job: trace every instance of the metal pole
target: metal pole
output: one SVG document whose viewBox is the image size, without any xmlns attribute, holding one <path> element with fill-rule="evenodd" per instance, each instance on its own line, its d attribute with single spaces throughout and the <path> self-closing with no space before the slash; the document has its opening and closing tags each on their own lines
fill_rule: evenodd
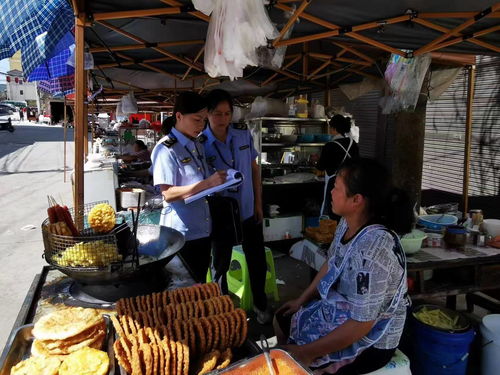
<svg viewBox="0 0 500 375">
<path fill-rule="evenodd" d="M 84 147 L 86 126 L 85 109 L 85 105 L 84 101 L 86 92 L 85 87 L 84 54 L 84 44 L 85 14 L 80 12 L 75 20 L 75 113 L 74 123 L 75 141 L 74 164 L 74 203 L 75 213 L 77 213 L 79 208 L 83 208 L 84 200 L 84 172 L 83 168 L 84 162 Z M 77 215 L 76 225 L 80 224 Z"/>
<path fill-rule="evenodd" d="M 463 210 L 463 218 L 466 218 L 469 209 L 468 204 L 469 190 L 470 168 L 471 143 L 472 141 L 472 116 L 474 96 L 475 74 L 476 65 L 471 65 L 467 67 L 468 71 L 468 83 L 467 100 L 466 117 L 465 146 L 464 157 L 463 180 L 462 200 Z"/>
<path fill-rule="evenodd" d="M 64 133 L 63 154 L 63 160 L 64 176 L 64 180 L 63 180 L 66 184 L 66 174 L 67 164 L 66 166 L 67 158 L 67 118 L 66 97 L 64 97 L 64 119 L 63 124 L 64 128 L 63 133 Z"/>
</svg>

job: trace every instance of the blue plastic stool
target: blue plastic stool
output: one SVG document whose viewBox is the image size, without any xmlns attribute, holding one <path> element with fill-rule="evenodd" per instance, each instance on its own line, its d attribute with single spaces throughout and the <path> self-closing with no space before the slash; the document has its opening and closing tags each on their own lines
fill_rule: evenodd
<svg viewBox="0 0 500 375">
<path fill-rule="evenodd" d="M 249 273 L 245 256 L 243 251 L 241 245 L 233 246 L 232 256 L 229 270 L 227 273 L 228 290 L 240 298 L 240 307 L 245 310 L 251 310 L 253 306 L 253 298 L 250 283 Z M 276 281 L 276 276 L 274 262 L 272 253 L 270 249 L 266 247 L 265 249 L 267 268 L 265 287 L 265 291 L 266 295 L 272 295 L 275 301 L 279 301 L 279 296 Z"/>
</svg>

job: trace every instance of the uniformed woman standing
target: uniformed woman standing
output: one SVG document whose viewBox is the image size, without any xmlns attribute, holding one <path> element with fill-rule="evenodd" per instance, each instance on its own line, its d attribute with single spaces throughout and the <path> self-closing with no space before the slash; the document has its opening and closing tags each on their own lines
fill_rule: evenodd
<svg viewBox="0 0 500 375">
<path fill-rule="evenodd" d="M 200 135 L 206 123 L 207 115 L 206 100 L 198 94 L 191 92 L 184 92 L 178 96 L 174 108 L 175 126 L 167 136 L 163 137 L 153 149 L 152 156 L 154 185 L 159 187 L 162 193 L 164 201 L 160 224 L 177 230 L 184 234 L 186 242 L 179 255 L 197 282 L 204 282 L 210 261 L 211 242 L 210 238 L 211 230 L 211 219 L 208 204 L 204 198 L 185 204 L 184 199 L 201 191 L 225 182 L 227 173 L 223 171 L 212 173 L 207 164 L 202 143 L 204 137 Z"/>
<path fill-rule="evenodd" d="M 212 90 L 207 97 L 209 125 L 204 132 L 207 139 L 204 145 L 208 163 L 218 170 L 225 169 L 235 169 L 241 172 L 243 176 L 243 183 L 236 189 L 228 189 L 222 193 L 226 196 L 235 198 L 239 204 L 242 228 L 242 247 L 245 254 L 250 276 L 250 281 L 257 321 L 262 324 L 270 322 L 272 317 L 267 308 L 267 300 L 265 292 L 265 281 L 267 269 L 264 246 L 262 223 L 263 215 L 260 170 L 256 162 L 258 154 L 254 147 L 252 137 L 245 125 L 231 124 L 233 108 L 232 98 L 229 93 L 223 90 Z M 227 284 L 225 276 L 229 268 L 233 244 L 223 239 L 214 239 L 213 248 L 213 263 L 215 270 L 215 279 L 221 283 L 221 288 L 227 290 Z"/>
<path fill-rule="evenodd" d="M 322 150 L 319 162 L 316 168 L 325 172 L 325 182 L 323 200 L 320 212 L 320 216 L 328 216 L 332 219 L 339 220 L 339 216 L 335 215 L 331 209 L 331 192 L 333 188 L 336 173 L 339 168 L 346 160 L 359 157 L 359 150 L 356 142 L 349 135 L 351 128 L 351 118 L 340 115 L 335 115 L 330 119 L 329 126 L 331 134 L 334 136 L 332 141 L 327 143 Z"/>
</svg>

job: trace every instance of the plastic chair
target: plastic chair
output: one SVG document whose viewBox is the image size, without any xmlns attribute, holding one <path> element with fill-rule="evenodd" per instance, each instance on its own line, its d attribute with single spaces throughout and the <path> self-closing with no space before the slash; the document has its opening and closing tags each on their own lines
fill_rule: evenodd
<svg viewBox="0 0 500 375">
<path fill-rule="evenodd" d="M 241 245 L 233 247 L 231 262 L 227 277 L 228 288 L 231 293 L 234 294 L 240 298 L 240 307 L 245 310 L 250 310 L 253 306 L 253 298 L 250 283 L 250 278 L 245 256 L 243 251 Z M 266 247 L 265 249 L 267 268 L 265 287 L 265 291 L 266 295 L 272 295 L 275 301 L 279 301 L 279 296 L 276 282 L 276 278 L 274 262 L 271 250 Z"/>
</svg>

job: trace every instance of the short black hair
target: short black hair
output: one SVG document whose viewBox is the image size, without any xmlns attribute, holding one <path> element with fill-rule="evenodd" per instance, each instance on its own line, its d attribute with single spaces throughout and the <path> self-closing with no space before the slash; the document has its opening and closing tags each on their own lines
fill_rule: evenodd
<svg viewBox="0 0 500 375">
<path fill-rule="evenodd" d="M 332 117 L 329 122 L 329 126 L 334 129 L 339 133 L 343 135 L 344 135 L 350 132 L 351 126 L 351 118 L 342 116 L 343 115 L 337 114 Z"/>
<path fill-rule="evenodd" d="M 162 131 L 163 135 L 168 135 L 173 127 L 175 127 L 176 119 L 174 116 L 170 116 L 166 118 L 165 118 L 162 123 Z"/>
<path fill-rule="evenodd" d="M 186 91 L 179 94 L 176 99 L 173 115 L 175 116 L 178 111 L 183 115 L 196 113 L 202 110 L 207 107 L 207 102 L 205 98 L 198 94 L 194 92 L 190 91 Z"/>
<path fill-rule="evenodd" d="M 147 150 L 147 147 L 145 143 L 141 140 L 137 140 L 136 139 L 135 144 L 138 145 L 141 150 Z"/>
<path fill-rule="evenodd" d="M 210 92 L 206 97 L 208 106 L 207 107 L 208 111 L 210 112 L 214 110 L 220 103 L 227 102 L 230 107 L 232 113 L 233 111 L 233 100 L 231 96 L 227 91 L 220 89 L 215 89 Z"/>
<path fill-rule="evenodd" d="M 410 198 L 406 192 L 394 186 L 392 177 L 388 169 L 379 162 L 373 159 L 365 158 L 358 158 L 356 159 L 347 159 L 342 165 L 337 173 L 337 176 L 342 176 L 347 189 L 347 195 L 352 196 L 356 194 L 360 194 L 366 198 L 368 202 L 368 212 L 373 222 L 382 224 L 399 234 L 410 233 L 414 219 Z"/>
</svg>

